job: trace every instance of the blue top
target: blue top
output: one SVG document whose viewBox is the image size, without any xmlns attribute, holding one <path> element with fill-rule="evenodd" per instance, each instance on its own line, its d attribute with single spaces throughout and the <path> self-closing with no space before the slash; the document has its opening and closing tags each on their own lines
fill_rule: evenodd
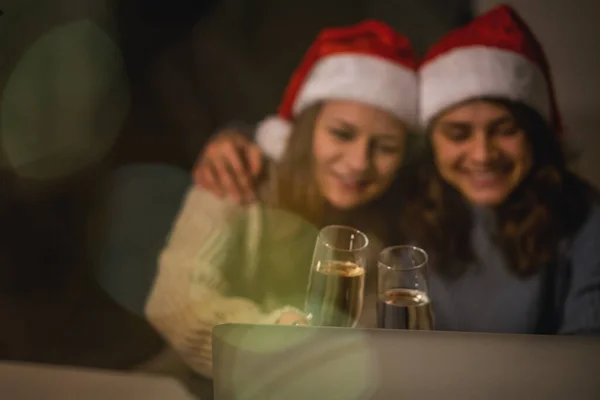
<svg viewBox="0 0 600 400">
<path fill-rule="evenodd" d="M 459 279 L 448 280 L 434 273 L 430 273 L 430 294 L 435 316 L 435 326 L 437 330 L 445 330 L 502 333 L 538 333 L 540 320 L 546 307 L 550 307 L 550 316 L 557 317 L 556 326 L 549 333 L 571 334 L 592 333 L 600 334 L 600 206 L 595 206 L 583 225 L 570 241 L 564 240 L 554 276 L 554 283 L 552 292 L 546 291 L 548 281 L 542 273 L 526 278 L 519 277 L 510 272 L 502 252 L 492 241 L 492 234 L 496 228 L 493 217 L 488 210 L 474 209 L 474 225 L 471 241 L 476 261 Z"/>
</svg>

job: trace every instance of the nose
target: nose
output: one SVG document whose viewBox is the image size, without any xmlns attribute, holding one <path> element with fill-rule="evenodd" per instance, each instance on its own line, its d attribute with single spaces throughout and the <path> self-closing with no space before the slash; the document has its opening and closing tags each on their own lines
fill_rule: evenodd
<svg viewBox="0 0 600 400">
<path fill-rule="evenodd" d="M 491 137 L 485 132 L 480 131 L 473 135 L 471 145 L 469 151 L 469 158 L 473 161 L 479 163 L 487 163 L 492 156 L 493 152 L 493 141 Z"/>
<path fill-rule="evenodd" d="M 360 140 L 356 140 L 345 150 L 347 150 L 344 155 L 345 161 L 352 171 L 356 173 L 363 173 L 368 169 L 371 162 L 371 151 L 369 141 L 365 139 L 361 138 Z"/>
</svg>

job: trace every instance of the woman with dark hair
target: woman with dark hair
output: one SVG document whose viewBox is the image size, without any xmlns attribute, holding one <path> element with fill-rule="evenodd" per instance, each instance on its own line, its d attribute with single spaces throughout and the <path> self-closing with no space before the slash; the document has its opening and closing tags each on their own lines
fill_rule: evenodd
<svg viewBox="0 0 600 400">
<path fill-rule="evenodd" d="M 561 127 L 547 61 L 541 46 L 516 12 L 508 6 L 501 6 L 478 18 L 470 24 L 450 33 L 431 48 L 421 67 L 420 111 L 422 124 L 427 133 L 428 147 L 419 163 L 406 169 L 400 223 L 405 240 L 419 244 L 430 253 L 431 294 L 436 320 L 436 329 L 446 330 L 527 333 L 600 333 L 600 213 L 596 192 L 586 183 L 569 171 L 561 147 Z"/>
</svg>

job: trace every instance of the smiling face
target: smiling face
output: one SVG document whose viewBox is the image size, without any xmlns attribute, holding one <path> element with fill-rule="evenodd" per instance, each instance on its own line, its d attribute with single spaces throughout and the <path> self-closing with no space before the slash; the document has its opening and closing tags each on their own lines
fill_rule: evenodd
<svg viewBox="0 0 600 400">
<path fill-rule="evenodd" d="M 316 120 L 313 138 L 313 153 L 315 177 L 320 191 L 330 204 L 341 210 L 348 210 L 365 204 L 375 199 L 384 193 L 394 179 L 403 159 L 407 131 L 404 125 L 397 118 L 386 112 L 364 104 L 348 101 L 329 101 L 324 103 Z"/>
<path fill-rule="evenodd" d="M 443 179 L 456 188 L 468 200 L 475 205 L 488 206 L 496 206 L 502 204 L 528 174 L 532 165 L 532 154 L 525 132 L 518 124 L 514 116 L 505 106 L 489 101 L 478 100 L 462 104 L 445 112 L 433 123 L 431 140 L 436 167 Z"/>
</svg>

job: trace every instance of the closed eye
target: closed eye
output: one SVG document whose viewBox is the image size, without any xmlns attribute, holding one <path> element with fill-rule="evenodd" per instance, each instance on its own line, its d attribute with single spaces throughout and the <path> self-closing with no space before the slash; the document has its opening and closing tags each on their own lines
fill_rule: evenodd
<svg viewBox="0 0 600 400">
<path fill-rule="evenodd" d="M 467 140 L 470 136 L 470 130 L 466 129 L 458 128 L 451 128 L 444 131 L 446 137 L 451 140 L 456 141 L 458 142 Z"/>
<path fill-rule="evenodd" d="M 331 128 L 330 130 L 329 130 L 332 135 L 340 140 L 347 141 L 349 141 L 353 139 L 355 135 L 350 130 L 344 129 Z"/>
<path fill-rule="evenodd" d="M 383 143 L 379 142 L 381 143 L 376 143 L 376 148 L 383 152 L 388 153 L 399 153 L 401 150 L 399 145 L 393 144 Z"/>
<path fill-rule="evenodd" d="M 442 125 L 442 131 L 445 137 L 450 140 L 454 141 L 459 142 L 467 140 L 470 136 L 471 132 L 471 127 L 468 123 L 451 122 L 447 122 Z"/>
<path fill-rule="evenodd" d="M 501 117 L 496 119 L 489 124 L 487 129 L 490 134 L 496 136 L 512 136 L 520 132 L 521 130 L 519 126 L 513 117 L 509 115 L 505 115 Z"/>
<path fill-rule="evenodd" d="M 501 136 L 513 136 L 520 132 L 520 127 L 513 123 L 510 124 L 504 124 L 500 126 L 495 127 L 492 131 L 491 133 L 494 135 Z"/>
</svg>

